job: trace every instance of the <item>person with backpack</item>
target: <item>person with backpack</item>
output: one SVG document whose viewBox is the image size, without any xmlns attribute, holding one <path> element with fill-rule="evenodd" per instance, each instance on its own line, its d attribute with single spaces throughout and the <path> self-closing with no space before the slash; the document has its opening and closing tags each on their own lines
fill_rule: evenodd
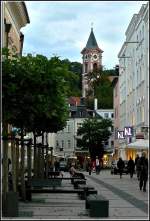
<svg viewBox="0 0 150 221">
<path fill-rule="evenodd" d="M 146 192 L 146 185 L 148 178 L 148 159 L 146 157 L 146 153 L 144 152 L 142 152 L 142 156 L 141 156 L 139 164 L 140 168 L 140 177 L 139 186 L 141 191 L 142 189 L 143 187 L 143 192 Z"/>
<path fill-rule="evenodd" d="M 123 170 L 125 166 L 124 162 L 121 157 L 120 157 L 117 163 L 117 166 L 119 170 L 120 178 L 122 178 L 122 176 Z"/>
</svg>

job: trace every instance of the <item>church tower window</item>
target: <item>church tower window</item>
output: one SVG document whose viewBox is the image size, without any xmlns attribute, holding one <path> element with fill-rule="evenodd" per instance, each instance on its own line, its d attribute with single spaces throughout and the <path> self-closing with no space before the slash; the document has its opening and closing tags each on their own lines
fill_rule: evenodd
<svg viewBox="0 0 150 221">
<path fill-rule="evenodd" d="M 94 63 L 93 65 L 93 69 L 94 71 L 98 69 L 97 64 L 98 63 Z"/>
</svg>

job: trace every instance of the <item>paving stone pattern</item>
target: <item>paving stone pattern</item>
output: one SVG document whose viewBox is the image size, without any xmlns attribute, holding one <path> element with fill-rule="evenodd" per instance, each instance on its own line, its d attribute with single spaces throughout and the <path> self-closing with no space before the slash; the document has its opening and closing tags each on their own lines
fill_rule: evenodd
<svg viewBox="0 0 150 221">
<path fill-rule="evenodd" d="M 100 218 L 96 220 L 149 220 L 148 201 L 148 189 L 146 193 L 139 191 L 138 182 L 135 174 L 132 180 L 128 175 L 123 175 L 123 179 L 120 179 L 119 175 L 111 175 L 109 170 L 103 170 L 98 176 L 94 172 L 90 175 L 85 171 L 84 173 L 87 179 L 87 184 L 94 186 L 98 193 L 105 197 L 109 200 L 109 218 Z M 85 200 L 81 200 L 78 196 L 78 194 L 71 194 L 73 193 L 66 194 L 62 193 L 60 194 L 54 193 L 50 193 L 36 194 L 34 193 L 32 197 L 32 202 L 19 202 L 19 216 L 15 219 L 35 219 L 52 220 L 56 219 L 69 220 L 74 219 L 95 220 L 96 218 L 89 217 L 88 212 L 85 208 Z M 62 186 L 67 189 L 70 189 L 74 187 L 69 180 L 63 180 Z M 69 176 L 69 174 L 65 172 L 65 176 Z"/>
</svg>

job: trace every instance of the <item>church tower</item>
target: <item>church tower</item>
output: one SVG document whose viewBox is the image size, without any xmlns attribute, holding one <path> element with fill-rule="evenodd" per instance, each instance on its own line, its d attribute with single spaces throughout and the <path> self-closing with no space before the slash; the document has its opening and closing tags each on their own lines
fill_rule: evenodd
<svg viewBox="0 0 150 221">
<path fill-rule="evenodd" d="M 88 93 L 89 88 L 88 81 L 86 75 L 94 70 L 98 70 L 102 68 L 102 55 L 103 51 L 99 48 L 95 37 L 93 32 L 93 28 L 91 28 L 91 32 L 86 45 L 84 49 L 81 52 L 82 56 L 83 54 L 82 60 L 83 58 L 83 63 L 82 80 L 82 97 L 86 97 Z"/>
</svg>

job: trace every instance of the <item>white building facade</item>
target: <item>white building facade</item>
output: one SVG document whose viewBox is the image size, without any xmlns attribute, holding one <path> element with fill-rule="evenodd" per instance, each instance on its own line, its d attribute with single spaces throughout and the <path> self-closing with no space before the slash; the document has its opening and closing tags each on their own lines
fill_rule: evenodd
<svg viewBox="0 0 150 221">
<path fill-rule="evenodd" d="M 122 130 L 127 126 L 133 127 L 134 131 L 134 135 L 130 141 L 130 142 L 134 142 L 137 134 L 143 132 L 143 128 L 146 128 L 146 131 L 149 127 L 149 92 L 149 50 L 148 52 L 149 44 L 148 40 L 149 32 L 149 17 L 148 10 L 149 6 L 147 2 L 147 4 L 143 4 L 138 14 L 134 14 L 128 27 L 125 33 L 126 39 L 118 55 L 120 68 L 119 73 L 119 79 L 120 109 L 120 113 L 119 117 L 120 125 L 119 129 Z M 120 142 L 120 156 L 124 159 L 129 159 L 130 156 L 134 158 L 137 152 L 136 147 L 134 151 L 126 150 L 130 139 L 125 139 Z M 149 139 L 146 136 L 145 139 Z"/>
<path fill-rule="evenodd" d="M 83 122 L 86 118 L 71 118 L 67 120 L 67 124 L 65 128 L 62 130 L 56 133 L 55 138 L 55 152 L 57 156 L 61 156 L 65 158 L 74 157 L 77 149 L 77 139 L 76 141 L 77 136 L 77 132 L 78 128 L 82 126 Z"/>
</svg>

